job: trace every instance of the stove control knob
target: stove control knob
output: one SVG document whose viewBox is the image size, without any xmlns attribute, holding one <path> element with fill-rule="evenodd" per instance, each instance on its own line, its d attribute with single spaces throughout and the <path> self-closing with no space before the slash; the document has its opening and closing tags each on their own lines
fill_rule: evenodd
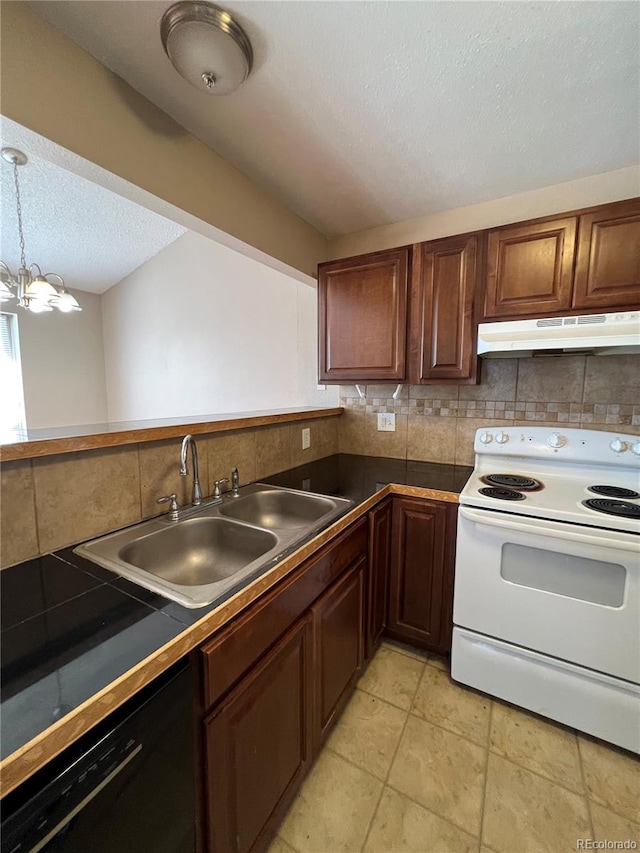
<svg viewBox="0 0 640 853">
<path fill-rule="evenodd" d="M 632 445 L 631 450 L 635 455 L 640 456 L 640 441 L 637 441 Z"/>
<path fill-rule="evenodd" d="M 485 432 L 480 435 L 479 439 L 481 443 L 486 445 L 491 443 L 493 439 L 493 438 L 492 434 L 488 432 Z"/>
<path fill-rule="evenodd" d="M 508 434 L 504 432 L 498 432 L 496 436 L 496 441 L 500 444 L 505 444 L 508 442 L 509 438 Z"/>
<path fill-rule="evenodd" d="M 563 447 L 567 442 L 566 437 L 558 433 L 552 433 L 547 440 L 547 444 L 552 448 L 557 449 Z"/>
<path fill-rule="evenodd" d="M 614 452 L 618 454 L 624 452 L 627 448 L 627 443 L 619 439 L 614 439 L 616 440 L 611 441 L 609 445 L 610 449 Z"/>
</svg>

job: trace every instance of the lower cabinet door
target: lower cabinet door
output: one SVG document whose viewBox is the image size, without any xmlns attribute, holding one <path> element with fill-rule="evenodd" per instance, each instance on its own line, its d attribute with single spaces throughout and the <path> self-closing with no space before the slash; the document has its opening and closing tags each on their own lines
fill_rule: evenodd
<svg viewBox="0 0 640 853">
<path fill-rule="evenodd" d="M 291 801 L 312 760 L 312 706 L 314 695 L 312 680 L 312 625 L 311 614 L 302 619 L 278 642 L 205 721 L 208 853 L 245 853 L 264 849 Z"/>
<path fill-rule="evenodd" d="M 378 644 L 386 624 L 391 537 L 392 501 L 388 500 L 368 513 L 368 543 L 367 602 L 367 626 L 365 656 L 369 660 Z"/>
<path fill-rule="evenodd" d="M 450 617 L 453 593 L 453 573 L 455 526 L 455 505 L 409 498 L 394 498 L 393 509 L 391 564 L 387 633 L 399 640 L 405 640 L 440 653 L 450 650 Z"/>
<path fill-rule="evenodd" d="M 315 697 L 315 748 L 320 745 L 351 694 L 351 689 L 361 670 L 364 654 L 364 571 L 367 558 L 363 557 L 312 607 L 314 630 L 316 699 Z"/>
</svg>

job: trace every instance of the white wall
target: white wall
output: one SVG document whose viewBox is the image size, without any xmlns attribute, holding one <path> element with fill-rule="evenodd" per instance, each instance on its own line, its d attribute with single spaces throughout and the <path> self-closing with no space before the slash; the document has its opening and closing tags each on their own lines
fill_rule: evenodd
<svg viewBox="0 0 640 853">
<path fill-rule="evenodd" d="M 40 314 L 34 314 L 17 307 L 14 303 L 3 303 L 2 310 L 17 314 L 27 429 L 99 423 L 107 421 L 107 406 L 101 312 L 101 297 L 94 293 L 71 291 L 83 308 L 82 312 L 63 313 L 56 311 Z"/>
<path fill-rule="evenodd" d="M 316 289 L 197 234 L 188 232 L 102 296 L 106 380 L 109 418 L 113 421 L 200 415 L 308 405 L 333 405 L 338 401 L 338 388 L 317 392 L 316 329 Z"/>
</svg>

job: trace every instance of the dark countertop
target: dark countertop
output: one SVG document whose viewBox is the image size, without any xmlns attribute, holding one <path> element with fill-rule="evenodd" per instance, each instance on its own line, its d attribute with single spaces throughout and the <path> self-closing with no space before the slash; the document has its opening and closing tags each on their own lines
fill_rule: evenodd
<svg viewBox="0 0 640 853">
<path fill-rule="evenodd" d="M 220 605 L 220 601 L 201 609 L 187 609 L 83 559 L 68 548 L 0 571 L 1 635 L 1 689 L 0 718 L 2 726 L 0 757 L 4 759 L 164 645 Z M 349 498 L 359 504 L 389 483 L 429 488 L 459 493 L 473 469 L 457 466 L 338 454 L 264 479 L 267 483 Z"/>
</svg>

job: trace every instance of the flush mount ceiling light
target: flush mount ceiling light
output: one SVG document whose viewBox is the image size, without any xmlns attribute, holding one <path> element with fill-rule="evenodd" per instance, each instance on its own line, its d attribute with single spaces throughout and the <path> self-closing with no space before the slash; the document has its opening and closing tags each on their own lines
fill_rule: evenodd
<svg viewBox="0 0 640 853">
<path fill-rule="evenodd" d="M 166 11 L 161 20 L 161 38 L 164 49 L 175 68 L 187 81 L 202 91 L 219 95 L 229 94 L 239 87 L 249 75 L 253 62 L 252 48 L 248 38 L 239 24 L 228 12 L 210 3 L 188 1 L 175 3 Z"/>
<path fill-rule="evenodd" d="M 6 147 L 0 150 L 3 160 L 13 166 L 21 260 L 17 275 L 13 274 L 7 264 L 0 260 L 0 304 L 17 298 L 19 306 L 33 313 L 50 312 L 55 308 L 65 313 L 82 310 L 72 294 L 66 291 L 63 278 L 56 273 L 43 273 L 37 264 L 26 265 L 21 203 L 18 173 L 18 167 L 26 165 L 28 159 L 25 154 L 17 149 Z M 57 288 L 47 280 L 51 277 L 60 283 Z"/>
</svg>

